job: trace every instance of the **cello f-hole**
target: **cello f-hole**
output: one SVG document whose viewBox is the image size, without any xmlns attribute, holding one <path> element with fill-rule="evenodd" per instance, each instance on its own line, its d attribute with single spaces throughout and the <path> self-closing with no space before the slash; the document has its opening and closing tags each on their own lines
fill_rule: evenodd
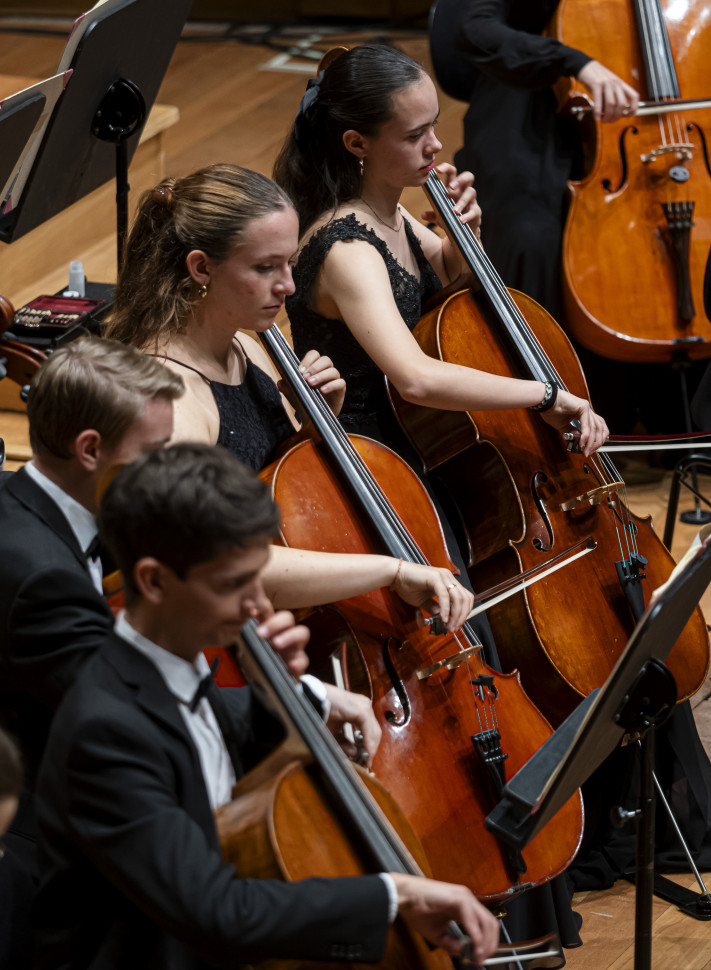
<svg viewBox="0 0 711 970">
<path fill-rule="evenodd" d="M 542 521 L 548 534 L 548 544 L 540 536 L 533 539 L 533 546 L 540 551 L 546 552 L 551 550 L 554 539 L 552 526 L 543 501 L 538 493 L 539 488 L 543 485 L 548 482 L 548 476 L 541 472 L 536 472 L 532 479 L 531 489 L 532 495 Z"/>
<path fill-rule="evenodd" d="M 626 185 L 628 178 L 628 172 L 627 151 L 625 141 L 627 134 L 631 131 L 634 135 L 638 135 L 638 129 L 634 126 L 629 126 L 622 131 L 619 140 L 619 151 L 621 166 L 621 174 L 619 183 L 616 188 L 612 189 L 610 179 L 606 178 L 602 180 L 602 186 L 606 193 L 611 194 L 616 194 Z"/>
<path fill-rule="evenodd" d="M 404 727 L 409 722 L 411 715 L 411 705 L 403 683 L 398 674 L 390 654 L 390 649 L 392 645 L 398 650 L 402 648 L 402 642 L 393 638 L 388 638 L 385 642 L 382 649 L 383 660 L 393 688 L 396 693 L 402 709 L 402 718 L 399 719 L 395 711 L 391 710 L 385 711 L 384 717 L 390 724 L 396 727 Z"/>
<path fill-rule="evenodd" d="M 709 156 L 708 146 L 704 132 L 696 122 L 690 122 L 685 126 L 688 132 L 694 131 L 698 134 L 701 145 L 704 158 L 705 167 L 709 175 L 711 176 L 711 162 Z"/>
</svg>

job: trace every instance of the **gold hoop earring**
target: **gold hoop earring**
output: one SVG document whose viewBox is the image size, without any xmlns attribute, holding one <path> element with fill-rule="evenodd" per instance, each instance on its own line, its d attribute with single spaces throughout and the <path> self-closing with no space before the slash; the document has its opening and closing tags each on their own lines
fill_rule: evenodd
<svg viewBox="0 0 711 970">
<path fill-rule="evenodd" d="M 208 284 L 202 284 L 198 289 L 198 293 L 201 299 L 205 299 L 207 295 L 208 291 Z"/>
</svg>

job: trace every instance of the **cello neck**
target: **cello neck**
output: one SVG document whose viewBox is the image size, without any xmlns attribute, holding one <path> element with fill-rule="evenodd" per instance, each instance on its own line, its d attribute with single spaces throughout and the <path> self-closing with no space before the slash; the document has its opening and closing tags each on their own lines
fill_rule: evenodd
<svg viewBox="0 0 711 970">
<path fill-rule="evenodd" d="M 268 331 L 259 334 L 260 339 L 277 369 L 292 388 L 300 409 L 329 453 L 340 473 L 343 482 L 351 489 L 358 504 L 376 530 L 389 555 L 412 562 L 425 563 L 424 557 L 365 464 L 355 450 L 349 438 L 321 394 L 310 387 L 299 370 L 299 361 L 278 327 L 274 324 Z"/>
<path fill-rule="evenodd" d="M 304 414 L 311 423 L 339 470 L 343 481 L 352 491 L 359 506 L 375 529 L 389 555 L 413 563 L 428 564 L 425 557 L 367 467 L 355 450 L 349 438 L 321 395 L 307 384 L 299 370 L 299 361 L 278 327 L 274 325 L 268 330 L 259 334 L 260 339 L 275 366 L 284 379 L 288 381 Z M 466 621 L 463 629 L 471 645 L 482 645 L 471 621 Z"/>
<path fill-rule="evenodd" d="M 506 338 L 520 365 L 521 375 L 533 380 L 555 382 L 561 389 L 565 385 L 525 321 L 496 270 L 481 247 L 467 224 L 462 224 L 441 181 L 433 170 L 428 177 L 424 189 L 433 205 L 440 215 L 450 238 L 459 250 L 469 270 L 479 282 L 484 296 L 494 316 L 495 323 L 502 336 Z"/>
<path fill-rule="evenodd" d="M 290 675 L 284 664 L 268 643 L 257 634 L 257 620 L 251 619 L 243 626 L 238 647 L 240 663 L 248 673 L 249 680 L 269 695 L 286 727 L 298 735 L 312 756 L 332 802 L 350 834 L 357 835 L 377 871 L 423 875 L 421 870 L 361 781 L 355 769 L 324 724 L 320 716 Z"/>
<path fill-rule="evenodd" d="M 645 73 L 648 93 L 653 102 L 681 98 L 675 66 L 660 0 L 635 0 L 634 6 Z"/>
</svg>

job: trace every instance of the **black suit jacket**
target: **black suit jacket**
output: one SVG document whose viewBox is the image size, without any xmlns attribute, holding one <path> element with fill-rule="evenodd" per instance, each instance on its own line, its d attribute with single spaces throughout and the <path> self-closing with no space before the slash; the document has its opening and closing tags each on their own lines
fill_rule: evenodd
<svg viewBox="0 0 711 970">
<path fill-rule="evenodd" d="M 239 879 L 222 859 L 198 756 L 174 698 L 153 663 L 113 633 L 87 663 L 55 716 L 38 783 L 41 879 L 35 914 L 38 944 L 37 968 L 92 970 L 195 970 L 206 966 L 229 967 L 267 957 L 373 962 L 382 958 L 387 930 L 387 891 L 378 876 L 330 880 L 317 878 L 290 884 L 272 880 Z M 267 717 L 248 688 L 211 692 L 210 700 L 233 751 L 249 766 L 257 752 L 256 739 L 263 736 Z"/>
<path fill-rule="evenodd" d="M 114 623 L 111 611 L 93 586 L 85 557 L 67 520 L 57 505 L 24 471 L 0 475 L 0 712 L 5 726 L 20 739 L 30 777 L 39 762 L 52 713 L 86 657 L 103 641 Z"/>
</svg>

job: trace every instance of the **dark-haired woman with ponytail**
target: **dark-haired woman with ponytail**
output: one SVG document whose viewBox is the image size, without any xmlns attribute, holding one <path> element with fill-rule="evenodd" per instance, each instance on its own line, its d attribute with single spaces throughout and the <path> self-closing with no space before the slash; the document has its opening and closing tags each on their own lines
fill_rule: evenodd
<svg viewBox="0 0 711 970">
<path fill-rule="evenodd" d="M 435 86 L 422 67 L 402 52 L 386 46 L 365 45 L 343 53 L 310 82 L 291 131 L 274 167 L 274 178 L 293 199 L 300 217 L 301 247 L 293 275 L 297 290 L 286 302 L 297 354 L 316 343 L 333 361 L 348 384 L 340 418 L 346 429 L 374 435 L 399 450 L 403 439 L 388 406 L 381 374 L 385 373 L 406 401 L 447 410 L 478 410 L 545 406 L 540 416 L 563 432 L 577 419 L 581 427 L 580 446 L 586 455 L 597 449 L 607 437 L 606 423 L 592 411 L 589 402 L 561 389 L 555 394 L 542 382 L 508 378 L 432 359 L 422 352 L 411 333 L 428 298 L 463 275 L 464 267 L 456 247 L 418 222 L 399 202 L 404 187 L 423 186 L 442 147 L 435 130 L 439 111 Z M 463 220 L 477 231 L 481 217 L 470 172 L 459 173 L 447 163 L 436 166 Z M 437 222 L 437 214 L 428 210 L 422 217 L 427 222 Z"/>
<path fill-rule="evenodd" d="M 356 47 L 342 54 L 309 85 L 291 131 L 276 162 L 273 177 L 292 198 L 299 214 L 301 243 L 294 271 L 295 293 L 285 299 L 297 354 L 316 343 L 326 353 L 346 379 L 347 390 L 339 419 L 349 432 L 366 434 L 389 445 L 417 469 L 420 465 L 392 413 L 386 395 L 383 372 L 406 400 L 442 409 L 473 410 L 539 406 L 549 390 L 540 382 L 511 379 L 431 359 L 424 354 L 411 333 L 428 298 L 465 272 L 459 254 L 450 242 L 421 225 L 399 202 L 404 187 L 423 186 L 442 147 L 435 133 L 439 108 L 434 84 L 419 64 L 397 49 L 374 45 Z M 567 891 L 560 879 L 509 903 L 511 937 L 522 939 L 556 929 L 566 946 L 581 944 Z M 581 422 L 581 448 L 589 455 L 606 440 L 607 426 L 585 401 L 561 390 L 542 418 L 563 431 L 574 418 Z M 464 221 L 477 230 L 481 218 L 471 173 L 457 173 L 451 164 L 436 166 Z M 477 625 L 489 662 L 499 665 L 488 624 L 480 615 Z M 469 580 L 447 516 L 442 518 L 450 553 Z M 423 212 L 423 221 L 437 221 L 434 211 Z"/>
<path fill-rule="evenodd" d="M 317 344 L 346 378 L 346 394 L 339 418 L 347 431 L 367 435 L 387 444 L 416 469 L 420 464 L 389 406 L 383 372 L 407 401 L 445 410 L 473 410 L 545 406 L 542 417 L 561 430 L 569 430 L 571 420 L 580 420 L 582 449 L 587 453 L 599 447 L 607 436 L 607 427 L 585 400 L 541 382 L 508 378 L 429 358 L 420 348 L 411 333 L 428 298 L 463 275 L 464 266 L 456 247 L 415 220 L 398 201 L 405 186 L 423 186 L 442 147 L 435 133 L 439 108 L 434 84 L 420 65 L 396 48 L 368 44 L 343 53 L 309 83 L 291 131 L 276 162 L 273 177 L 293 199 L 300 217 L 301 247 L 294 270 L 295 293 L 286 299 L 296 353 Z M 477 230 L 481 218 L 471 173 L 458 174 L 451 164 L 437 166 L 463 221 Z M 456 539 L 440 506 L 448 546 L 466 584 L 468 580 Z M 492 664 L 498 663 L 488 622 L 482 617 L 476 623 Z M 435 503 L 439 500 L 428 480 L 424 481 Z M 436 221 L 435 212 L 424 212 L 425 221 Z"/>
</svg>

